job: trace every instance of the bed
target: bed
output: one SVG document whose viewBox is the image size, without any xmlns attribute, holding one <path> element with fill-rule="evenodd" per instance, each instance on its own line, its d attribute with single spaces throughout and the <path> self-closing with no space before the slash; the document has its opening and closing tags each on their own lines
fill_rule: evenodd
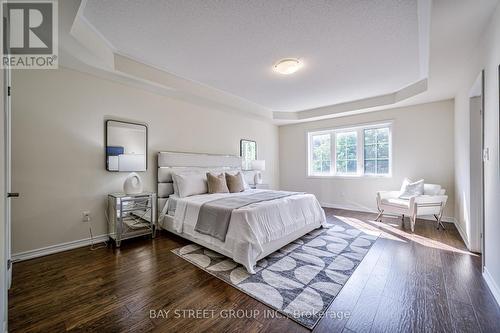
<svg viewBox="0 0 500 333">
<path fill-rule="evenodd" d="M 174 183 L 171 175 L 182 172 L 204 173 L 209 172 L 217 173 L 224 172 L 232 173 L 241 172 L 249 183 L 253 178 L 253 171 L 241 171 L 241 160 L 239 156 L 165 152 L 159 152 L 158 157 L 158 209 L 160 213 L 158 223 L 159 227 L 228 257 L 243 265 L 249 273 L 254 273 L 256 262 L 296 239 L 313 230 L 325 225 L 326 221 L 324 212 L 314 195 L 305 193 L 291 193 L 281 198 L 252 203 L 232 210 L 224 241 L 213 236 L 195 231 L 201 207 L 205 204 L 220 199 L 264 195 L 269 190 L 249 189 L 239 193 L 228 193 L 200 194 L 184 197 L 174 193 Z"/>
</svg>

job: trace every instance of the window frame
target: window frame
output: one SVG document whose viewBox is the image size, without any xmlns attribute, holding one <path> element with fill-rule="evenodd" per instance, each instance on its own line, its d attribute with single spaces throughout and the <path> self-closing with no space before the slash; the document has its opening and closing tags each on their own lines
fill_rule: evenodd
<svg viewBox="0 0 500 333">
<path fill-rule="evenodd" d="M 306 131 L 307 159 L 306 177 L 311 178 L 392 178 L 393 162 L 392 142 L 393 128 L 392 130 L 393 122 L 391 121 L 386 121 L 382 122 L 372 123 L 352 126 L 348 126 L 329 129 Z M 365 140 L 364 133 L 366 129 L 377 129 L 380 128 L 388 128 L 389 134 L 388 147 L 389 151 L 389 155 L 388 159 L 389 163 L 389 169 L 387 174 L 365 173 L 364 166 L 364 142 Z M 357 134 L 356 154 L 357 158 L 357 173 L 341 173 L 337 172 L 336 145 L 337 135 L 340 133 L 348 133 L 351 132 L 356 132 Z M 313 165 L 312 160 L 313 155 L 312 148 L 312 137 L 316 135 L 321 135 L 323 134 L 329 134 L 330 136 L 331 162 L 330 173 L 321 174 L 317 173 L 313 173 L 312 169 Z"/>
<path fill-rule="evenodd" d="M 308 174 L 313 174 L 312 171 L 313 164 L 312 162 L 311 164 L 313 155 L 312 148 L 312 143 L 313 145 L 312 137 L 318 135 L 330 134 L 330 156 L 332 156 L 332 144 L 333 142 L 331 132 L 331 131 L 326 130 L 328 131 L 322 131 L 310 132 L 308 135 L 308 165 L 307 170 Z M 332 161 L 330 161 L 330 173 L 328 174 L 321 174 L 317 173 L 315 177 L 327 177 L 333 172 L 331 172 L 334 166 L 332 166 Z"/>
</svg>

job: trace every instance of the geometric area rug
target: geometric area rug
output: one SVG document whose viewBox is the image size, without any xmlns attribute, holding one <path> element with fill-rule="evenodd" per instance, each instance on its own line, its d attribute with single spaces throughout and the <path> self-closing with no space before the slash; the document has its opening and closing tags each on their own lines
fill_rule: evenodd
<svg viewBox="0 0 500 333">
<path fill-rule="evenodd" d="M 313 329 L 364 257 L 368 251 L 378 238 L 378 234 L 369 234 L 334 217 L 333 222 L 329 227 L 316 229 L 287 245 L 258 262 L 256 268 L 256 274 L 249 274 L 244 267 L 231 259 L 194 243 L 172 250 L 177 255 L 261 302 L 309 329 Z"/>
</svg>

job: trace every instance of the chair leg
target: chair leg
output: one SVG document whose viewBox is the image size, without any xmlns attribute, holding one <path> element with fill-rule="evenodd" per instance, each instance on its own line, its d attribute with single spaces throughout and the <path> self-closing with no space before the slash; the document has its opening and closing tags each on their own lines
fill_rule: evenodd
<svg viewBox="0 0 500 333">
<path fill-rule="evenodd" d="M 435 213 L 434 216 L 437 222 L 437 229 L 438 231 L 440 226 L 439 223 L 439 218 Z"/>
<path fill-rule="evenodd" d="M 376 221 L 380 219 L 380 223 L 381 222 L 381 218 L 383 214 L 384 210 L 380 210 L 378 215 L 375 220 Z"/>
<path fill-rule="evenodd" d="M 412 214 L 412 216 L 410 216 L 410 222 L 411 232 L 413 233 L 415 228 L 416 218 L 416 214 Z"/>
<path fill-rule="evenodd" d="M 440 225 L 443 230 L 447 230 L 446 229 L 441 219 L 440 219 L 438 223 L 438 225 Z"/>
<path fill-rule="evenodd" d="M 439 230 L 440 226 L 443 230 L 447 230 L 446 229 L 442 221 L 442 214 L 438 215 L 434 215 L 435 219 L 436 217 L 437 225 L 437 230 Z"/>
<path fill-rule="evenodd" d="M 444 206 L 442 202 L 441 205 L 439 214 L 433 216 L 436 218 L 437 222 L 437 229 L 438 231 L 440 227 L 440 225 L 443 230 L 446 230 L 442 221 L 443 212 L 444 210 Z"/>
</svg>

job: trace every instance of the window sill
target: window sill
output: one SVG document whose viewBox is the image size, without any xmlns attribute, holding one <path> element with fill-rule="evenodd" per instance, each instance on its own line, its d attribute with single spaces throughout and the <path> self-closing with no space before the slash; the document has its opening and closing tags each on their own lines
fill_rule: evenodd
<svg viewBox="0 0 500 333">
<path fill-rule="evenodd" d="M 387 179 L 392 178 L 392 177 L 391 173 L 387 175 L 307 175 L 306 178 L 311 179 L 380 179 L 378 178 Z"/>
</svg>

